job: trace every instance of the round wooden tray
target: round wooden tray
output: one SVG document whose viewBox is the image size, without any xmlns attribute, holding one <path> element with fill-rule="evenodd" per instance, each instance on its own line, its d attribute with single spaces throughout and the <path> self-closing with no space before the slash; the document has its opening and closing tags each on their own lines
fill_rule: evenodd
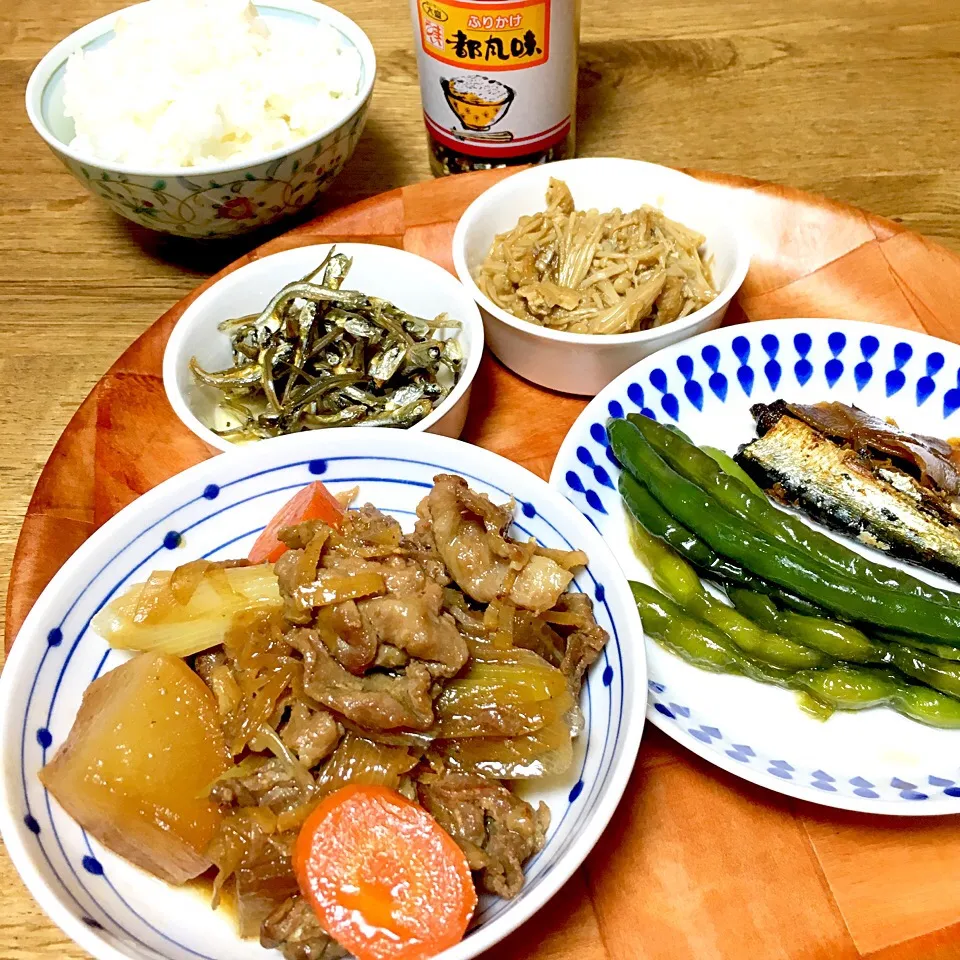
<svg viewBox="0 0 960 960">
<path fill-rule="evenodd" d="M 624 800 L 596 850 L 553 902 L 494 952 L 499 960 L 612 960 L 768 957 L 895 960 L 960 956 L 960 829 L 951 818 L 894 819 L 828 810 L 764 791 L 708 765 L 650 727 Z M 960 257 L 887 220 L 798 191 L 734 177 L 694 173 L 735 194 L 756 243 L 752 267 L 726 322 L 784 317 L 837 317 L 875 321 L 960 340 L 954 305 L 960 301 Z M 31 605 L 61 564 L 104 521 L 156 483 L 215 453 L 181 426 L 164 399 L 160 364 L 166 339 L 183 310 L 216 276 L 160 318 L 112 367 L 73 417 L 39 479 L 18 542 L 9 589 L 5 640 L 8 650 Z M 223 271 L 288 247 L 335 240 L 372 241 L 424 254 L 452 271 L 450 244 L 455 223 L 469 202 L 504 173 L 492 172 L 439 180 L 397 190 L 331 213 L 268 243 Z M 515 377 L 487 355 L 477 377 L 464 439 L 499 452 L 545 477 L 565 433 L 586 402 L 542 390 Z"/>
</svg>

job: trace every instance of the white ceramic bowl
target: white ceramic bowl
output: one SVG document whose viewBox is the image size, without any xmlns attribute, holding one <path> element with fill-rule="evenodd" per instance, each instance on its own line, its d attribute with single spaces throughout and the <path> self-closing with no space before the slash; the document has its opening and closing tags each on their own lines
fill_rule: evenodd
<svg viewBox="0 0 960 960">
<path fill-rule="evenodd" d="M 325 244 L 294 248 L 253 261 L 216 282 L 187 308 L 172 332 L 163 357 L 163 379 L 168 400 L 182 422 L 209 445 L 225 451 L 236 446 L 210 430 L 219 395 L 216 389 L 197 384 L 187 365 L 193 356 L 209 372 L 233 366 L 229 336 L 216 328 L 222 320 L 261 311 L 282 286 L 305 275 L 322 261 L 331 245 Z M 414 432 L 426 431 L 451 437 L 460 436 L 467 415 L 471 389 L 483 353 L 484 329 L 476 304 L 461 284 L 444 269 L 421 256 L 378 244 L 337 243 L 336 250 L 354 258 L 344 287 L 384 298 L 410 313 L 430 319 L 444 312 L 463 323 L 460 336 L 465 358 L 460 378 L 448 397 L 426 417 L 408 429 Z"/>
<path fill-rule="evenodd" d="M 463 942 L 443 953 L 443 960 L 467 960 L 487 950 L 532 915 L 565 883 L 593 846 L 617 806 L 633 765 L 642 732 L 647 693 L 643 638 L 636 608 L 617 560 L 588 520 L 557 491 L 523 468 L 488 451 L 443 437 L 382 431 L 372 449 L 369 431 L 350 429 L 290 436 L 207 460 L 149 491 L 100 528 L 58 572 L 28 615 L 0 677 L 0 743 L 4 775 L 0 782 L 0 825 L 6 849 L 31 892 L 51 918 L 86 951 L 99 960 L 263 960 L 280 957 L 238 937 L 229 915 L 211 912 L 208 901 L 196 890 L 170 887 L 122 861 L 85 834 L 45 792 L 36 775 L 69 733 L 85 689 L 96 677 L 121 663 L 129 655 L 111 650 L 90 628 L 90 618 L 110 596 L 156 569 L 202 557 L 219 559 L 246 555 L 262 526 L 293 493 L 319 475 L 334 492 L 360 485 L 361 498 L 396 516 L 406 530 L 413 529 L 415 507 L 439 472 L 456 472 L 500 502 L 516 497 L 516 535 L 534 536 L 547 547 L 585 549 L 591 561 L 570 587 L 594 596 L 597 620 L 610 634 L 610 643 L 586 676 L 581 702 L 585 717 L 573 768 L 565 775 L 530 787 L 530 799 L 547 801 L 553 815 L 544 849 L 526 865 L 527 885 L 514 901 L 482 896 L 472 929 Z"/>
<path fill-rule="evenodd" d="M 592 396 L 635 362 L 663 347 L 720 325 L 728 305 L 745 279 L 750 260 L 749 247 L 736 213 L 717 189 L 673 169 L 636 160 L 608 158 L 580 158 L 534 167 L 511 176 L 485 191 L 467 208 L 456 228 L 453 244 L 453 259 L 458 276 L 482 308 L 489 347 L 504 364 L 533 383 L 563 392 Z M 630 210 L 648 204 L 662 208 L 666 215 L 702 233 L 706 238 L 703 250 L 719 294 L 709 305 L 673 323 L 639 332 L 606 336 L 596 336 L 555 331 L 521 320 L 495 305 L 480 291 L 473 279 L 497 234 L 513 229 L 521 216 L 544 211 L 546 189 L 551 178 L 561 179 L 570 187 L 577 209 Z"/>
<path fill-rule="evenodd" d="M 63 91 L 66 62 L 75 51 L 97 49 L 112 39 L 114 23 L 129 7 L 104 16 L 69 35 L 45 55 L 31 75 L 26 90 L 26 110 L 35 129 L 76 179 L 123 217 L 154 230 L 198 239 L 238 235 L 302 210 L 329 186 L 352 154 L 365 123 L 376 72 L 376 60 L 372 45 L 362 30 L 342 13 L 311 0 L 273 0 L 257 6 L 261 16 L 307 25 L 323 22 L 335 28 L 359 53 L 363 64 L 358 94 L 338 120 L 287 147 L 249 159 L 204 166 L 149 169 L 105 161 L 67 146 L 74 135 L 74 122 L 63 114 Z"/>
</svg>

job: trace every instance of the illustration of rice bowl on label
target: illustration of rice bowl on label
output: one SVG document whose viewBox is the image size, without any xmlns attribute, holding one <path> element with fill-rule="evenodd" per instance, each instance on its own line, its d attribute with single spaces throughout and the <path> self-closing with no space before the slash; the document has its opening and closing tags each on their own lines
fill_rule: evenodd
<svg viewBox="0 0 960 960">
<path fill-rule="evenodd" d="M 440 80 L 447 103 L 466 131 L 485 132 L 503 119 L 515 97 L 515 91 L 507 85 L 479 74 Z M 512 139 L 513 134 L 504 132 L 488 135 L 489 138 Z"/>
</svg>

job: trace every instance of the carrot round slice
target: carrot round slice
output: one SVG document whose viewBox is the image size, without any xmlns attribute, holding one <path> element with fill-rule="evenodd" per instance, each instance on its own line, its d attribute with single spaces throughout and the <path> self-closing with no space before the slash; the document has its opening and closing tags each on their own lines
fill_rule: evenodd
<svg viewBox="0 0 960 960">
<path fill-rule="evenodd" d="M 293 857 L 294 868 L 302 894 L 308 898 L 326 932 L 361 960 L 424 960 L 461 941 L 478 900 L 468 863 L 460 848 L 429 813 L 394 791 L 380 786 L 353 785 L 344 787 L 324 799 L 301 827 Z"/>
<path fill-rule="evenodd" d="M 338 528 L 342 520 L 344 508 L 320 481 L 315 481 L 302 489 L 281 508 L 263 530 L 252 548 L 248 558 L 251 563 L 275 562 L 288 549 L 277 537 L 277 533 L 284 528 L 304 521 L 318 519 Z"/>
</svg>

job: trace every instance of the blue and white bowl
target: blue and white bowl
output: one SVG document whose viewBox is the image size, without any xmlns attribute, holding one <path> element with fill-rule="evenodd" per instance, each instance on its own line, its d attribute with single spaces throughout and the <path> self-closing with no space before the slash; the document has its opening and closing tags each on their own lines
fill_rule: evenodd
<svg viewBox="0 0 960 960">
<path fill-rule="evenodd" d="M 619 469 L 607 445 L 605 426 L 609 418 L 637 412 L 679 427 L 696 443 L 712 445 L 731 453 L 757 435 L 749 406 L 778 398 L 805 403 L 834 400 L 854 404 L 875 415 L 894 418 L 905 430 L 945 438 L 960 434 L 960 346 L 891 327 L 850 321 L 814 319 L 766 321 L 720 329 L 665 349 L 627 369 L 587 406 L 564 440 L 551 473 L 551 484 L 579 507 L 612 548 L 630 579 L 653 582 L 631 549 L 617 485 Z M 723 769 L 781 793 L 838 808 L 899 815 L 960 814 L 960 731 L 935 730 L 884 709 L 836 714 L 822 723 L 799 710 L 793 693 L 738 677 L 703 672 L 648 641 L 649 689 L 648 718 L 676 741 Z M 957 584 L 915 567 L 884 559 L 931 583 L 956 591 Z M 877 552 L 837 536 L 853 549 L 877 559 Z"/>
<path fill-rule="evenodd" d="M 587 724 L 575 748 L 576 760 L 570 775 L 529 792 L 549 805 L 553 816 L 546 846 L 527 866 L 527 885 L 514 901 L 482 897 L 472 929 L 464 941 L 443 954 L 444 960 L 466 960 L 489 948 L 534 913 L 567 880 L 593 846 L 617 805 L 635 760 L 643 726 L 646 674 L 641 627 L 626 581 L 612 553 L 590 523 L 561 495 L 527 470 L 488 451 L 440 436 L 383 431 L 354 429 L 286 437 L 210 459 L 169 480 L 135 501 L 96 532 L 58 572 L 25 621 L 0 679 L 0 742 L 5 776 L 0 784 L 0 829 L 11 858 L 34 896 L 54 921 L 97 960 L 253 960 L 267 955 L 257 942 L 239 940 L 230 917 L 212 912 L 205 897 L 194 890 L 169 887 L 106 851 L 57 806 L 36 776 L 67 736 L 86 687 L 128 656 L 112 650 L 89 628 L 93 614 L 128 584 L 141 581 L 151 572 L 201 557 L 217 559 L 245 556 L 261 528 L 294 492 L 319 476 L 334 492 L 359 485 L 361 502 L 371 502 L 412 528 L 415 508 L 439 472 L 459 473 L 475 488 L 502 502 L 513 496 L 517 501 L 515 532 L 552 548 L 583 548 L 591 560 L 570 588 L 591 594 L 598 622 L 611 634 L 609 645 L 587 676 L 581 701 Z"/>
</svg>

